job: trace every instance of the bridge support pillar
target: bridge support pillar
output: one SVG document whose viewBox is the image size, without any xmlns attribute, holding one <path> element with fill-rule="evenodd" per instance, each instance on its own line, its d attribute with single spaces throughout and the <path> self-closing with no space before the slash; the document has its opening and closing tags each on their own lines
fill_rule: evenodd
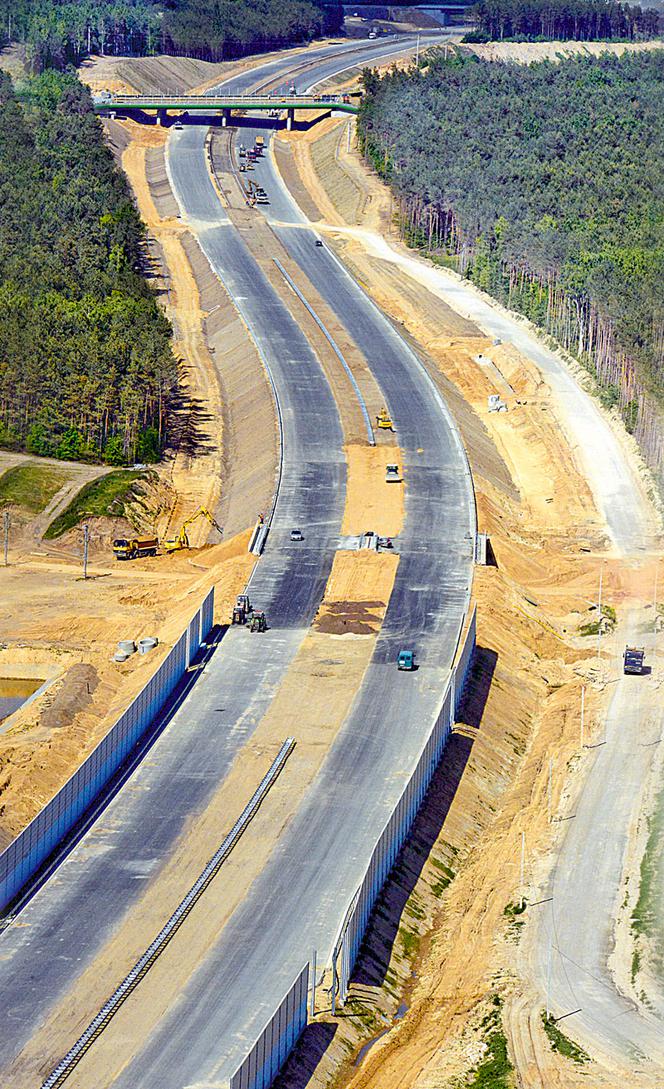
<svg viewBox="0 0 664 1089">
<path fill-rule="evenodd" d="M 157 112 L 157 125 L 162 126 L 167 124 L 168 117 L 167 110 L 163 109 L 159 109 Z"/>
<path fill-rule="evenodd" d="M 231 110 L 226 108 L 222 110 L 221 123 L 222 127 L 227 127 L 230 120 L 231 114 Z"/>
<path fill-rule="evenodd" d="M 287 116 L 286 125 L 287 131 L 291 131 L 293 126 L 294 118 L 294 108 L 289 108 L 287 111 Z"/>
</svg>

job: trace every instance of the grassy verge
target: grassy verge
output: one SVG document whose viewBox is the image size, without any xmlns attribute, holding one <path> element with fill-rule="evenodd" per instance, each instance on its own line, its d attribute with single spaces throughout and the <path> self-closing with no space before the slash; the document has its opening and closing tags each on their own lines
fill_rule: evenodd
<svg viewBox="0 0 664 1089">
<path fill-rule="evenodd" d="M 0 507 L 12 504 L 36 514 L 44 509 L 55 495 L 71 478 L 71 474 L 53 467 L 27 464 L 11 468 L 0 477 Z"/>
<path fill-rule="evenodd" d="M 143 493 L 138 483 L 148 479 L 148 473 L 141 471 L 124 471 L 120 470 L 109 474 L 86 485 L 63 512 L 50 524 L 44 536 L 48 539 L 55 539 L 80 523 L 84 518 L 97 517 L 119 518 L 124 516 L 127 504 L 136 499 Z"/>
<path fill-rule="evenodd" d="M 514 1069 L 507 1052 L 507 1040 L 503 1030 L 501 1013 L 502 1001 L 498 995 L 494 995 L 492 1008 L 482 1022 L 487 1050 L 484 1058 L 475 1069 L 467 1083 L 467 1089 L 512 1089 Z"/>
<path fill-rule="evenodd" d="M 601 610 L 601 618 L 580 626 L 578 631 L 581 636 L 586 636 L 597 635 L 599 631 L 601 620 L 605 622 L 603 626 L 603 631 L 610 632 L 614 630 L 617 622 L 617 614 L 613 607 L 606 605 L 602 605 Z"/>
<path fill-rule="evenodd" d="M 651 940 L 653 965 L 658 974 L 661 974 L 664 957 L 661 951 L 660 899 L 664 877 L 662 855 L 662 843 L 664 839 L 664 788 L 660 787 L 655 808 L 648 820 L 648 834 L 640 868 L 639 895 L 633 910 L 631 920 L 632 931 L 637 940 L 641 935 Z M 641 954 L 635 950 L 632 965 L 632 979 L 634 980 L 640 966 Z"/>
<path fill-rule="evenodd" d="M 590 1062 L 590 1058 L 583 1048 L 567 1037 L 557 1026 L 553 1018 L 547 1016 L 545 1011 L 542 1011 L 542 1021 L 544 1029 L 553 1050 L 579 1064 Z"/>
</svg>

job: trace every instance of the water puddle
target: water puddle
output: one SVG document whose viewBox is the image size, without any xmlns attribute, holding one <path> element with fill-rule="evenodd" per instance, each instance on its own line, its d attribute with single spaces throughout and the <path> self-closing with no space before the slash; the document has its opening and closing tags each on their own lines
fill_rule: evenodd
<svg viewBox="0 0 664 1089">
<path fill-rule="evenodd" d="M 31 678 L 16 678 L 0 677 L 0 722 L 15 711 L 43 684 L 43 679 Z"/>
<path fill-rule="evenodd" d="M 354 1064 L 356 1067 L 361 1065 L 364 1059 L 373 1046 L 385 1035 L 389 1032 L 395 1023 L 403 1019 L 408 1011 L 409 1007 L 408 1002 L 402 1001 L 394 1015 L 392 1024 L 382 1030 L 365 1044 L 360 1050 L 355 1060 Z"/>
</svg>

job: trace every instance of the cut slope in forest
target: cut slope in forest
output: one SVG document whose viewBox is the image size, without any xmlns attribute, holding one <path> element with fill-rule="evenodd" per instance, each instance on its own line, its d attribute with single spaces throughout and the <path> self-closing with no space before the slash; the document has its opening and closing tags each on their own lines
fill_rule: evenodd
<svg viewBox="0 0 664 1089">
<path fill-rule="evenodd" d="M 475 29 L 465 40 L 475 42 L 502 41 L 507 39 L 537 41 L 556 39 L 565 41 L 638 40 L 657 36 L 661 29 L 661 16 L 649 3 L 645 8 L 613 0 L 551 0 L 478 0 L 469 11 L 475 23 Z"/>
<path fill-rule="evenodd" d="M 664 159 L 664 51 L 574 58 L 528 66 L 479 61 L 476 57 L 429 55 L 423 68 L 363 76 L 367 92 L 359 120 L 360 142 L 366 156 L 397 193 L 402 233 L 407 241 L 541 326 L 596 376 L 602 403 L 619 408 L 628 431 L 635 435 L 651 468 L 664 485 L 664 294 L 664 219 L 661 163 Z"/>
<path fill-rule="evenodd" d="M 342 5 L 318 0 L 170 0 L 165 4 L 157 0 L 46 0 L 0 0 L 0 47 L 11 42 L 22 44 L 31 70 L 37 72 L 47 67 L 63 68 L 70 63 L 76 65 L 92 52 L 107 55 L 152 55 L 160 52 L 175 55 L 186 55 L 213 61 L 241 56 L 247 53 L 308 41 L 325 34 L 338 32 L 343 22 Z"/>
<path fill-rule="evenodd" d="M 0 306 L 0 446 L 71 460 L 104 460 L 110 464 L 158 460 L 165 440 L 169 408 L 177 381 L 176 363 L 170 347 L 171 329 L 140 272 L 143 261 L 143 228 L 125 180 L 104 143 L 101 125 L 92 113 L 89 95 L 75 77 L 50 71 L 23 84 L 18 98 L 8 77 L 0 73 Z"/>
</svg>

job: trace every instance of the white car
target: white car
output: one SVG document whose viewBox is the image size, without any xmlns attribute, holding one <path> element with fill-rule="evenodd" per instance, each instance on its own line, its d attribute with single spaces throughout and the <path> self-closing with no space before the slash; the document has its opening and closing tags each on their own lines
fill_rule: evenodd
<svg viewBox="0 0 664 1089">
<path fill-rule="evenodd" d="M 304 540 L 304 538 L 301 529 L 295 528 L 290 531 L 290 540 L 294 542 L 300 542 Z"/>
</svg>

